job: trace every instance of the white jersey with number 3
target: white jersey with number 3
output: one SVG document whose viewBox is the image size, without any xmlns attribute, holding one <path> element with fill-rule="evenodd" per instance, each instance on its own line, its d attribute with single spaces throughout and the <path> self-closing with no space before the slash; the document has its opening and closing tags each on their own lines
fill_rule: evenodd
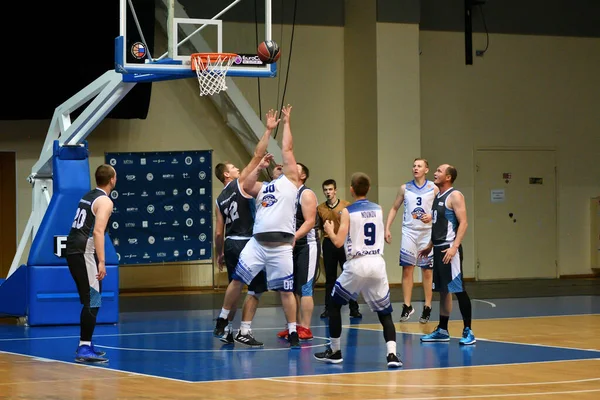
<svg viewBox="0 0 600 400">
<path fill-rule="evenodd" d="M 381 208 L 378 204 L 365 200 L 359 200 L 346 207 L 350 217 L 350 223 L 348 235 L 344 246 L 347 260 L 362 256 L 371 255 L 383 255 L 384 245 L 384 234 L 383 213 Z"/>
<path fill-rule="evenodd" d="M 296 223 L 295 219 L 296 211 L 296 200 L 298 188 L 283 174 L 275 180 L 268 182 L 264 182 L 260 191 L 255 201 L 256 211 L 255 222 L 253 232 L 255 234 L 274 232 L 284 232 L 294 235 L 296 231 Z"/>
<path fill-rule="evenodd" d="M 416 231 L 427 230 L 432 228 L 432 224 L 422 222 L 421 218 L 423 214 L 427 214 L 432 212 L 433 201 L 435 196 L 435 184 L 427 179 L 421 187 L 417 186 L 416 182 L 413 180 L 406 183 L 404 195 L 404 204 L 403 229 L 415 230 Z"/>
</svg>

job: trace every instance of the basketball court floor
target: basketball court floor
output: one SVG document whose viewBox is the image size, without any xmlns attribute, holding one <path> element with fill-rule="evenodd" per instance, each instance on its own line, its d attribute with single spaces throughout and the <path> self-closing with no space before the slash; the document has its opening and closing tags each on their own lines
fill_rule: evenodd
<svg viewBox="0 0 600 400">
<path fill-rule="evenodd" d="M 420 344 L 419 335 L 430 332 L 437 324 L 437 305 L 435 301 L 431 321 L 424 325 L 417 322 L 422 303 L 414 302 L 416 312 L 408 323 L 396 323 L 398 347 L 404 367 L 388 371 L 385 361 L 385 346 L 377 317 L 362 305 L 363 319 L 349 320 L 347 307 L 343 309 L 342 350 L 345 362 L 337 365 L 322 364 L 313 359 L 313 353 L 324 349 L 328 342 L 327 321 L 319 319 L 320 307 L 316 307 L 312 327 L 315 338 L 296 350 L 289 350 L 286 342 L 275 335 L 285 325 L 281 307 L 260 307 L 252 327 L 255 336 L 266 343 L 264 349 L 250 349 L 240 345 L 225 345 L 211 336 L 218 310 L 122 312 L 119 325 L 98 325 L 95 335 L 95 346 L 106 351 L 110 360 L 108 364 L 93 366 L 74 363 L 74 352 L 78 342 L 79 330 L 78 326 L 42 327 L 27 327 L 0 322 L 0 399 L 277 399 L 284 398 L 307 399 L 351 398 L 364 399 L 457 399 L 528 398 L 597 399 L 600 393 L 600 296 L 571 296 L 473 300 L 473 328 L 478 340 L 475 346 L 462 347 L 457 344 L 463 326 L 456 302 L 450 324 L 451 343 Z M 399 315 L 400 304 L 394 302 L 395 321 Z"/>
</svg>

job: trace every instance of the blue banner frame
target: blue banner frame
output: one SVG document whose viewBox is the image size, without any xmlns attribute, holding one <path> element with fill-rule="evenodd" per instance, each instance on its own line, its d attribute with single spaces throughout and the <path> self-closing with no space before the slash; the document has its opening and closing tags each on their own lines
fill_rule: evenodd
<svg viewBox="0 0 600 400">
<path fill-rule="evenodd" d="M 105 153 L 105 162 L 114 167 L 117 173 L 117 185 L 110 195 L 114 203 L 114 211 L 109 223 L 109 234 L 117 253 L 120 265 L 126 265 L 180 262 L 212 259 L 213 236 L 212 217 L 212 150 L 203 151 L 137 152 Z"/>
</svg>

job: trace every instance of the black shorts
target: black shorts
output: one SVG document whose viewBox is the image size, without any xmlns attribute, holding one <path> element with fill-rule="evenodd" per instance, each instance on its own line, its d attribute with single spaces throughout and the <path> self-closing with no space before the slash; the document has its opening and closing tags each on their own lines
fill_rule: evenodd
<svg viewBox="0 0 600 400">
<path fill-rule="evenodd" d="M 240 254 L 250 239 L 249 237 L 248 240 L 244 240 L 226 239 L 224 245 L 224 255 L 229 281 L 230 283 L 238 263 Z M 250 283 L 247 290 L 259 294 L 267 291 L 267 285 L 266 272 L 262 269 Z"/>
<path fill-rule="evenodd" d="M 294 293 L 300 296 L 312 296 L 315 283 L 315 279 L 320 257 L 320 247 L 317 241 L 301 245 L 296 245 L 293 250 L 294 280 Z"/>
<path fill-rule="evenodd" d="M 442 251 L 450 248 L 450 245 L 443 245 L 441 246 L 434 246 L 433 251 L 433 291 L 440 292 L 456 293 L 465 291 L 464 290 L 462 271 L 463 251 L 461 245 L 450 263 L 446 264 L 442 261 L 445 255 Z"/>
<path fill-rule="evenodd" d="M 96 277 L 98 270 L 98 260 L 96 254 L 84 253 L 78 254 L 68 254 L 66 257 L 68 266 L 71 274 L 75 282 L 78 291 L 81 304 L 87 307 L 100 307 L 101 303 L 102 281 L 98 281 Z"/>
</svg>

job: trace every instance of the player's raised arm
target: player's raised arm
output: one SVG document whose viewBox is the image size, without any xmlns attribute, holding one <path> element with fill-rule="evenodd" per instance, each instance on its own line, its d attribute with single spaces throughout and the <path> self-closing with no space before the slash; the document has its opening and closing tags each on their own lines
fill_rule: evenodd
<svg viewBox="0 0 600 400">
<path fill-rule="evenodd" d="M 255 198 L 257 197 L 262 187 L 262 182 L 258 182 L 258 178 L 262 170 L 267 169 L 274 157 L 271 153 L 267 153 L 260 161 L 253 171 L 249 174 L 243 184 L 243 188 L 246 193 Z"/>
<path fill-rule="evenodd" d="M 291 113 L 292 107 L 289 105 L 282 109 L 284 127 L 283 125 L 282 151 L 283 167 L 283 172 L 289 180 L 298 186 L 300 186 L 300 180 L 296 161 L 293 150 L 293 140 L 291 130 Z"/>
<path fill-rule="evenodd" d="M 271 109 L 266 115 L 267 120 L 266 125 L 266 129 L 262 137 L 255 148 L 253 156 L 250 162 L 242 171 L 238 180 L 244 191 L 246 190 L 243 184 L 246 179 L 256 168 L 266 154 L 271 133 L 277 126 L 280 121 L 277 117 L 277 113 Z"/>
</svg>

